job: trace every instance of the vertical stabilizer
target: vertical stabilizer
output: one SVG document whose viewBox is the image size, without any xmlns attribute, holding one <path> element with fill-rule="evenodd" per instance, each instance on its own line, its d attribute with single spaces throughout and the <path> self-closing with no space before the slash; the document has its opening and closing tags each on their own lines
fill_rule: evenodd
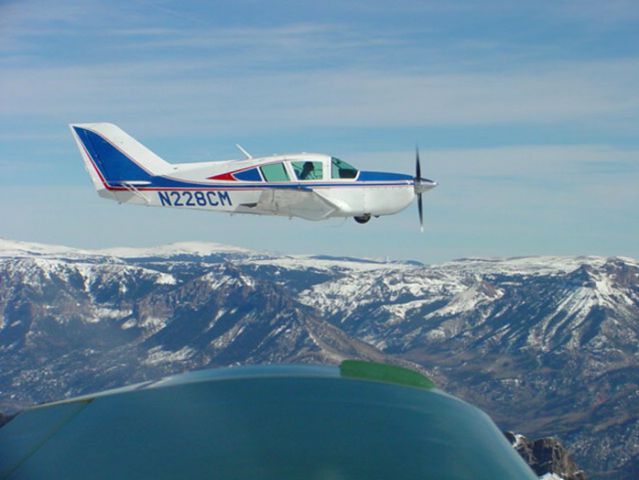
<svg viewBox="0 0 639 480">
<path fill-rule="evenodd" d="M 98 192 L 134 184 L 150 184 L 155 176 L 168 173 L 170 165 L 154 153 L 114 124 L 106 123 L 89 123 L 85 124 L 71 124 L 70 129 L 82 156 L 86 168 Z"/>
</svg>

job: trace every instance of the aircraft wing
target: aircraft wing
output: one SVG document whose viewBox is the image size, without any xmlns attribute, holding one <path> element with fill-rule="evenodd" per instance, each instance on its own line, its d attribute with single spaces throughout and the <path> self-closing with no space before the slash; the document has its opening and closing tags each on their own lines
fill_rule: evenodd
<svg viewBox="0 0 639 480">
<path fill-rule="evenodd" d="M 334 212 L 340 209 L 338 205 L 329 200 L 319 193 L 309 188 L 288 188 L 266 189 L 262 192 L 257 203 L 251 206 L 261 213 L 265 213 L 279 215 L 300 217 L 309 220 L 321 220 L 329 216 Z"/>
<path fill-rule="evenodd" d="M 0 429 L 0 478 L 4 480 L 37 480 L 55 478 L 70 480 L 198 479 L 211 478 L 218 480 L 257 479 L 265 480 L 338 479 L 538 480 L 536 476 L 488 416 L 480 410 L 435 388 L 432 382 L 420 373 L 397 366 L 349 360 L 338 366 L 310 365 L 261 365 L 197 371 L 56 403 L 34 407 L 22 412 Z"/>
</svg>

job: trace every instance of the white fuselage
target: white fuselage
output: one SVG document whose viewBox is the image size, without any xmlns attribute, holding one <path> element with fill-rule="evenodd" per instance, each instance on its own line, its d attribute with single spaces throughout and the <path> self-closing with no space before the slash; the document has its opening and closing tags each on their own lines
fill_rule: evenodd
<svg viewBox="0 0 639 480">
<path fill-rule="evenodd" d="M 125 186 L 116 186 L 102 190 L 101 196 L 126 203 L 176 208 L 185 208 L 234 213 L 268 214 L 319 220 L 334 217 L 346 217 L 368 215 L 375 216 L 390 215 L 405 209 L 415 198 L 414 183 L 410 177 L 403 178 L 383 179 L 376 173 L 375 179 L 363 180 L 358 178 L 371 172 L 359 172 L 354 179 L 340 179 L 330 178 L 330 156 L 315 154 L 294 154 L 233 161 L 210 162 L 190 164 L 173 164 L 170 171 L 160 177 L 174 181 L 173 185 L 148 185 L 131 183 Z M 257 168 L 273 163 L 282 163 L 290 180 L 277 182 L 257 181 L 243 181 L 210 178 L 232 171 Z M 291 164 L 295 161 L 320 161 L 323 167 L 321 177 L 305 181 L 297 180 Z M 326 200 L 326 205 L 316 200 L 304 198 L 311 192 Z"/>
</svg>

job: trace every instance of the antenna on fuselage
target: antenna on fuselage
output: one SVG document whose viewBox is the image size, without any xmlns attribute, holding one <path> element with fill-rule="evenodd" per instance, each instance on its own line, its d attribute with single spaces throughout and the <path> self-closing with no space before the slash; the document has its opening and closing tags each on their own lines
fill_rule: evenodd
<svg viewBox="0 0 639 480">
<path fill-rule="evenodd" d="M 246 151 L 241 145 L 237 144 L 236 143 L 236 147 L 245 155 L 247 159 L 251 159 L 253 158 L 251 154 Z"/>
</svg>

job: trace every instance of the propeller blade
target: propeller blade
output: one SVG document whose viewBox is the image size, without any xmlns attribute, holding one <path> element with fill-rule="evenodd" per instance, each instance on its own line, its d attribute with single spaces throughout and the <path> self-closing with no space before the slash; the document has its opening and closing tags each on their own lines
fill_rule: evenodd
<svg viewBox="0 0 639 480">
<path fill-rule="evenodd" d="M 420 162 L 419 149 L 417 145 L 416 148 L 415 181 L 414 179 L 416 187 L 418 183 L 421 182 L 421 167 Z M 422 192 L 417 193 L 418 213 L 419 214 L 420 230 L 423 234 L 424 229 L 423 224 L 423 211 L 422 196 Z"/>
<path fill-rule="evenodd" d="M 420 192 L 418 195 L 418 209 L 420 225 L 420 230 L 423 234 L 424 231 L 423 222 L 423 210 L 422 199 L 422 195 Z"/>
</svg>

